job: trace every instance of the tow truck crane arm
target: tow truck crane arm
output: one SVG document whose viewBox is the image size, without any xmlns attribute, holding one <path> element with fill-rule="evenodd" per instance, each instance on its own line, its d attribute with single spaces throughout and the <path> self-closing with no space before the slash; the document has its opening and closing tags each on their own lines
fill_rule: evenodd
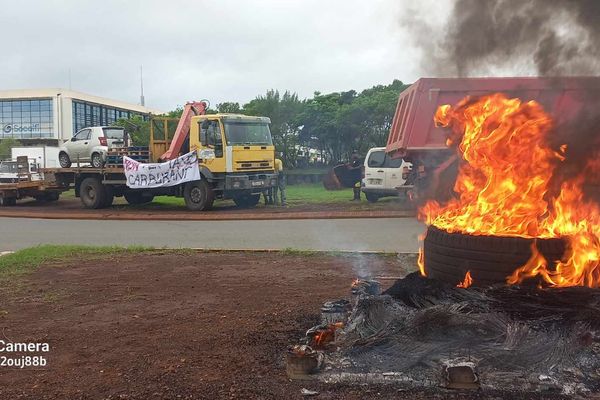
<svg viewBox="0 0 600 400">
<path fill-rule="evenodd" d="M 202 115 L 206 114 L 207 103 L 203 101 L 198 102 L 188 102 L 185 106 L 179 121 L 168 150 L 160 157 L 160 160 L 167 161 L 177 158 L 186 139 L 189 135 L 192 116 Z"/>
</svg>

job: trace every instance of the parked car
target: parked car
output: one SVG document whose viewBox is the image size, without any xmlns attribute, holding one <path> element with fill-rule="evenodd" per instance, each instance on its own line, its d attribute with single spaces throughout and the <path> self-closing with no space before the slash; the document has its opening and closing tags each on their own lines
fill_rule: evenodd
<svg viewBox="0 0 600 400">
<path fill-rule="evenodd" d="M 61 146 L 59 152 L 59 163 L 61 167 L 66 168 L 70 167 L 74 163 L 91 163 L 93 167 L 98 168 L 103 167 L 106 161 L 106 156 L 109 148 L 125 146 L 125 135 L 124 128 L 118 127 L 101 126 L 84 128 L 79 131 L 68 141 Z"/>
<path fill-rule="evenodd" d="M 385 147 L 377 147 L 369 150 L 364 162 L 364 176 L 361 183 L 361 189 L 369 202 L 376 202 L 379 198 L 389 196 L 398 196 L 406 184 L 409 175 L 412 168 L 412 164 L 400 158 L 394 159 L 385 153 Z"/>
</svg>

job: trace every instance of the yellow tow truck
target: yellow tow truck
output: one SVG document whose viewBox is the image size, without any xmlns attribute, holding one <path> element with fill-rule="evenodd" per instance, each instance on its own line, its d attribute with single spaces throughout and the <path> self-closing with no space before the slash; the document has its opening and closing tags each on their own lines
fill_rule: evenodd
<svg viewBox="0 0 600 400">
<path fill-rule="evenodd" d="M 205 210 L 210 209 L 215 199 L 232 199 L 238 207 L 253 207 L 259 202 L 261 193 L 277 184 L 277 176 L 274 170 L 275 151 L 269 127 L 270 118 L 232 114 L 205 114 L 206 103 L 202 102 L 187 103 L 180 120 L 158 117 L 151 120 L 150 139 L 151 154 L 155 155 L 155 161 L 164 161 L 171 160 L 190 151 L 196 151 L 198 155 L 200 172 L 202 179 L 184 184 L 180 193 L 184 198 L 187 207 L 192 210 Z M 176 120 L 178 124 L 173 135 L 169 134 L 169 129 Z"/>
</svg>

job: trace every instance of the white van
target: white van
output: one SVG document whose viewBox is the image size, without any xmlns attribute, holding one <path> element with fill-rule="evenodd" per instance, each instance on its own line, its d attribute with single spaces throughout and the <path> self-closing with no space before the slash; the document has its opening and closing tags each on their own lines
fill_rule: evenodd
<svg viewBox="0 0 600 400">
<path fill-rule="evenodd" d="M 364 162 L 364 176 L 361 183 L 361 189 L 369 202 L 376 202 L 379 198 L 389 196 L 398 196 L 402 187 L 405 185 L 412 168 L 412 163 L 407 162 L 400 158 L 394 159 L 386 155 L 385 151 L 385 147 L 377 147 L 369 150 Z"/>
</svg>

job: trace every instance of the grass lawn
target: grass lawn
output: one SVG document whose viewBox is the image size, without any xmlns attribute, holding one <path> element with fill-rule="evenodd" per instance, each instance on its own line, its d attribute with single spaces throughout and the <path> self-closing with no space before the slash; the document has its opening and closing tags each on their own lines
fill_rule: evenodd
<svg viewBox="0 0 600 400">
<path fill-rule="evenodd" d="M 353 194 L 351 189 L 345 189 L 334 191 L 328 191 L 320 184 L 313 184 L 293 185 L 287 186 L 286 190 L 287 200 L 290 205 L 315 204 L 329 204 L 334 203 L 347 202 L 352 199 Z M 152 204 L 154 206 L 179 206 L 186 207 L 183 198 L 179 198 L 167 196 L 156 196 Z M 215 207 L 222 205 L 232 206 L 234 202 L 230 201 L 215 201 Z"/>
<path fill-rule="evenodd" d="M 287 186 L 286 191 L 288 201 L 292 204 L 328 203 L 347 202 L 353 198 L 353 193 L 352 189 L 344 189 L 333 191 L 326 190 L 321 183 L 316 184 L 311 184 L 293 185 Z"/>
<path fill-rule="evenodd" d="M 133 253 L 147 251 L 152 248 L 137 246 L 126 247 L 110 246 L 91 246 L 69 245 L 42 245 L 25 249 L 0 257 L 0 278 L 32 271 L 43 263 L 62 260 L 77 256 L 101 256 L 109 254 L 124 253 Z"/>
</svg>

